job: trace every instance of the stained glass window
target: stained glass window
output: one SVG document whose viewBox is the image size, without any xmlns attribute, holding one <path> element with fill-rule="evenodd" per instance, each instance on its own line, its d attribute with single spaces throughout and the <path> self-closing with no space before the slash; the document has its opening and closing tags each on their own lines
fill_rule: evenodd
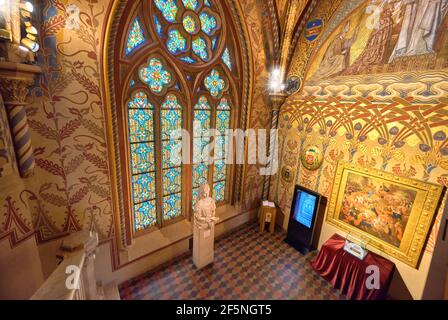
<svg viewBox="0 0 448 320">
<path fill-rule="evenodd" d="M 165 19 L 169 22 L 173 23 L 176 21 L 177 11 L 178 13 L 178 8 L 175 0 L 154 0 L 154 2 L 156 6 L 161 12 Z"/>
<path fill-rule="evenodd" d="M 202 12 L 200 15 L 200 18 L 202 31 L 209 35 L 213 34 L 213 33 L 217 26 L 217 22 L 216 18 L 206 12 Z"/>
<path fill-rule="evenodd" d="M 142 27 L 140 21 L 138 17 L 136 17 L 133 23 L 127 39 L 126 51 L 126 55 L 130 54 L 141 45 L 145 43 L 146 41 Z"/>
<path fill-rule="evenodd" d="M 210 173 L 212 181 L 211 185 L 214 198 L 218 202 L 224 201 L 225 197 L 227 176 L 227 167 L 226 160 L 228 152 L 228 129 L 230 129 L 231 115 L 231 108 L 227 98 L 222 98 L 214 111 L 215 117 L 215 123 L 212 127 L 212 116 L 213 110 L 206 96 L 201 96 L 194 108 L 194 129 L 193 152 L 193 197 L 197 196 L 199 187 L 205 183 L 209 183 Z M 213 127 L 216 129 L 214 138 L 213 159 L 210 153 L 211 138 L 208 130 Z"/>
<path fill-rule="evenodd" d="M 181 60 L 189 64 L 193 64 L 195 61 L 195 60 L 188 56 L 184 57 L 182 57 Z"/>
<path fill-rule="evenodd" d="M 228 163 L 228 130 L 234 124 L 232 102 L 237 103 L 238 99 L 233 89 L 242 90 L 242 85 L 239 79 L 243 79 L 242 75 L 237 73 L 234 59 L 238 56 L 240 47 L 232 43 L 228 44 L 229 39 L 237 38 L 234 24 L 227 24 L 223 33 L 223 26 L 228 18 L 222 9 L 227 6 L 227 1 L 217 6 L 214 0 L 138 0 L 138 17 L 126 22 L 120 22 L 120 26 L 129 33 L 118 47 L 124 49 L 126 57 L 117 70 L 130 70 L 128 74 L 119 75 L 128 84 L 120 83 L 118 87 L 127 98 L 125 104 L 127 120 L 118 127 L 127 129 L 126 148 L 120 148 L 120 152 L 127 163 L 128 169 L 123 177 L 123 199 L 129 199 L 129 203 L 124 206 L 131 209 L 134 233 L 154 228 L 161 228 L 183 216 L 189 217 L 201 186 L 206 183 L 211 187 L 212 195 L 219 204 L 224 204 L 230 197 L 230 169 Z M 191 169 L 183 163 L 183 138 L 179 129 L 190 128 L 192 150 L 188 154 L 192 162 Z M 142 64 L 142 57 L 133 53 L 144 46 L 147 61 Z M 192 110 L 185 109 L 187 99 L 193 99 Z M 154 41 L 149 38 L 150 33 L 159 38 Z M 227 75 L 228 70 L 232 71 L 230 79 Z M 175 65 L 170 65 L 171 61 L 175 61 Z M 139 67 L 135 72 L 134 65 Z"/>
<path fill-rule="evenodd" d="M 194 108 L 193 144 L 193 196 L 198 193 L 198 190 L 201 185 L 208 182 L 209 166 L 208 164 L 209 160 L 209 151 L 207 147 L 210 143 L 211 138 L 208 133 L 208 131 L 211 127 L 211 123 L 212 109 L 206 96 L 201 96 Z"/>
<path fill-rule="evenodd" d="M 200 26 L 200 25 L 193 14 L 185 14 L 183 18 L 183 26 L 184 28 L 188 33 L 193 35 L 198 33 Z"/>
<path fill-rule="evenodd" d="M 186 51 L 186 40 L 182 35 L 177 29 L 173 29 L 175 30 L 171 30 L 168 34 L 167 47 L 170 53 L 175 54 Z"/>
<path fill-rule="evenodd" d="M 200 37 L 199 37 L 194 40 L 193 39 L 192 47 L 193 51 L 201 60 L 206 61 L 209 59 L 209 55 L 207 49 L 207 45 L 205 41 L 205 40 Z"/>
<path fill-rule="evenodd" d="M 157 33 L 160 38 L 164 37 L 163 36 L 163 29 L 162 25 L 156 15 L 154 15 L 154 23 L 156 30 Z"/>
<path fill-rule="evenodd" d="M 195 10 L 198 8 L 199 4 L 197 0 L 182 0 L 183 3 L 186 9 Z"/>
<path fill-rule="evenodd" d="M 221 94 L 225 87 L 225 82 L 221 77 L 218 70 L 214 69 L 213 69 L 209 75 L 205 78 L 204 83 L 206 88 L 210 93 L 213 97 L 217 97 Z"/>
<path fill-rule="evenodd" d="M 215 152 L 214 157 L 213 180 L 213 196 L 217 202 L 223 201 L 225 198 L 227 171 L 226 161 L 228 156 L 228 130 L 230 129 L 231 119 L 231 109 L 229 101 L 225 96 L 220 101 L 216 109 L 216 120 L 215 127 L 217 131 L 217 135 L 215 138 L 215 144 L 214 148 Z"/>
<path fill-rule="evenodd" d="M 161 112 L 162 154 L 162 163 L 163 175 L 162 179 L 163 201 L 163 220 L 168 221 L 178 217 L 182 214 L 182 164 L 181 160 L 182 144 L 182 136 L 179 134 L 176 135 L 176 130 L 180 130 L 183 128 L 182 121 L 182 106 L 179 104 L 177 96 L 173 94 L 169 94 L 166 98 L 162 105 Z"/>
<path fill-rule="evenodd" d="M 154 108 L 148 101 L 147 95 L 143 92 L 139 91 L 134 94 L 132 98 L 128 103 L 128 115 L 132 181 L 133 194 L 135 229 L 140 230 L 146 229 L 154 225 L 156 221 L 155 202 L 156 195 L 155 193 L 154 142 L 153 122 L 154 120 Z"/>
<path fill-rule="evenodd" d="M 230 52 L 228 48 L 226 48 L 223 53 L 222 58 L 223 61 L 229 69 L 230 70 L 232 70 L 232 64 L 230 54 Z"/>
<path fill-rule="evenodd" d="M 172 76 L 169 71 L 166 70 L 160 60 L 156 58 L 151 58 L 147 66 L 140 69 L 140 79 L 149 86 L 150 89 L 155 93 L 161 93 L 165 87 L 167 87 L 172 81 Z"/>
</svg>

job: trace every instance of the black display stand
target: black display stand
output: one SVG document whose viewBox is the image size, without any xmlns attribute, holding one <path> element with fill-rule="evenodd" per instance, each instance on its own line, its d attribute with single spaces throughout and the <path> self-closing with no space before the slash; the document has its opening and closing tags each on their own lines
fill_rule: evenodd
<svg viewBox="0 0 448 320">
<path fill-rule="evenodd" d="M 309 252 L 317 249 L 326 208 L 327 198 L 313 191 L 301 186 L 296 185 L 294 192 L 294 196 L 291 209 L 287 234 L 285 241 L 287 243 L 303 254 L 307 254 Z M 296 205 L 301 193 L 304 193 L 315 196 L 317 199 L 316 204 L 312 218 L 310 227 L 306 226 L 294 219 L 294 214 L 296 210 Z"/>
</svg>

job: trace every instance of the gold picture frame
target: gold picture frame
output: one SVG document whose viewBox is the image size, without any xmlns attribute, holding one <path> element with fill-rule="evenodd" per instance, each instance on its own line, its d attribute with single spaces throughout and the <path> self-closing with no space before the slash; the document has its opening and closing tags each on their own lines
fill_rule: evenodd
<svg viewBox="0 0 448 320">
<path fill-rule="evenodd" d="M 328 209 L 326 221 L 330 224 L 357 237 L 370 246 L 415 268 L 419 265 L 423 249 L 445 190 L 442 186 L 413 179 L 397 176 L 392 173 L 370 168 L 361 168 L 349 163 L 339 162 L 336 173 Z"/>
</svg>

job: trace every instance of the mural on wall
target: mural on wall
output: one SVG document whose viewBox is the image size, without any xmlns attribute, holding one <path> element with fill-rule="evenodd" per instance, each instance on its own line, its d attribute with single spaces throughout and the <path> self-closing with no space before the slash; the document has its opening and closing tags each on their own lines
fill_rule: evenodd
<svg viewBox="0 0 448 320">
<path fill-rule="evenodd" d="M 448 62 L 446 32 L 448 1 L 383 1 L 340 1 L 335 9 L 335 1 L 321 1 L 309 18 L 322 18 L 326 27 L 317 41 L 310 43 L 303 33 L 292 62 L 291 73 L 302 76 L 306 81 L 301 92 L 290 97 L 282 108 L 280 150 L 283 164 L 295 168 L 295 180 L 289 183 L 280 178 L 276 182 L 278 189 L 273 196 L 284 212 L 289 212 L 294 185 L 297 183 L 318 191 L 326 196 L 330 195 L 337 163 L 342 160 L 367 168 L 376 168 L 399 175 L 448 186 L 448 147 L 446 114 L 448 110 Z M 307 144 L 315 144 L 321 148 L 325 161 L 317 171 L 309 171 L 297 161 Z M 439 212 L 425 251 L 432 252 L 442 216 Z M 426 23 L 428 28 L 421 29 Z"/>
<path fill-rule="evenodd" d="M 443 30 L 448 9 L 448 1 L 417 1 L 409 2 L 401 0 L 385 1 L 373 0 L 366 3 L 340 25 L 326 41 L 317 54 L 313 56 L 307 77 L 311 80 L 321 80 L 343 75 L 352 75 L 406 71 L 441 69 L 448 66 L 448 56 L 446 52 L 448 47 Z"/>
</svg>

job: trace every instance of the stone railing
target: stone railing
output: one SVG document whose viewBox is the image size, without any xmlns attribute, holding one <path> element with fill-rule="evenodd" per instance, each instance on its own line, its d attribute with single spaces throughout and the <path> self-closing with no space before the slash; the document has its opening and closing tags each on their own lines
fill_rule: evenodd
<svg viewBox="0 0 448 320">
<path fill-rule="evenodd" d="M 95 255 L 98 244 L 98 236 L 96 232 L 82 231 L 70 235 L 62 241 L 61 248 L 63 255 L 63 260 L 49 277 L 32 297 L 31 300 L 97 300 L 104 299 L 104 295 L 98 292 L 103 291 L 98 289 L 95 277 L 94 266 Z"/>
</svg>

